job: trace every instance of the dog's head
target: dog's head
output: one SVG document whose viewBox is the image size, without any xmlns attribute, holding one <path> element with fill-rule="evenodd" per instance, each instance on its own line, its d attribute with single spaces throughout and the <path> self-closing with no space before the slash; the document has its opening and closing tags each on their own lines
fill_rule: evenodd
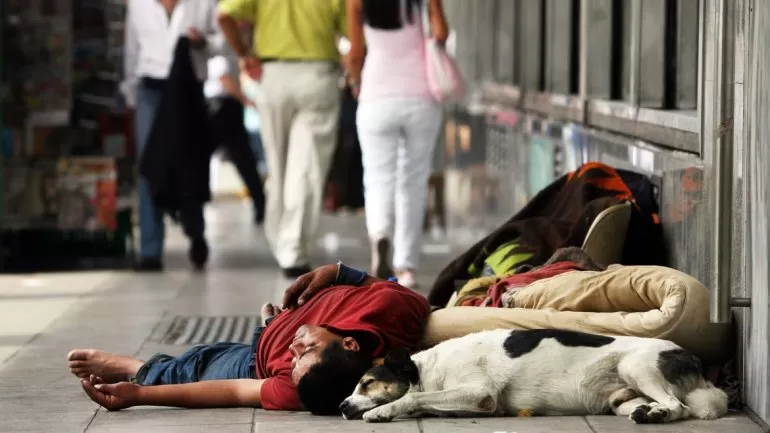
<svg viewBox="0 0 770 433">
<path fill-rule="evenodd" d="M 360 419 L 365 412 L 377 407 L 397 400 L 406 394 L 412 385 L 419 382 L 419 372 L 417 366 L 412 360 L 407 350 L 396 350 L 388 353 L 382 362 L 370 369 L 360 380 L 352 394 L 342 402 L 339 408 L 346 420 Z"/>
</svg>

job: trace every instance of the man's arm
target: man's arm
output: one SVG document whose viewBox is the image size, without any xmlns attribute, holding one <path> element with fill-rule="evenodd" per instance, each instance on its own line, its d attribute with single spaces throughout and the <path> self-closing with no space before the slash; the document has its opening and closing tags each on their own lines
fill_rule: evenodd
<svg viewBox="0 0 770 433">
<path fill-rule="evenodd" d="M 187 408 L 251 407 L 261 407 L 261 390 L 264 380 L 252 379 L 239 379 L 233 380 L 202 381 L 194 383 L 175 385 L 145 386 L 140 387 L 139 398 L 139 405 L 166 406 L 173 406 Z"/>
<path fill-rule="evenodd" d="M 239 66 L 242 71 L 247 73 L 249 77 L 256 81 L 260 81 L 262 74 L 262 66 L 256 51 L 256 45 L 251 52 L 247 45 L 242 39 L 237 24 L 237 20 L 244 20 L 252 23 L 256 29 L 257 24 L 257 0 L 223 0 L 219 5 L 218 17 L 217 18 L 225 38 L 233 51 L 239 59 Z"/>
<path fill-rule="evenodd" d="M 261 392 L 265 380 L 247 379 L 207 381 L 185 384 L 173 385 L 141 386 L 126 382 L 111 384 L 103 384 L 99 378 L 93 378 L 89 381 L 85 379 L 81 380 L 84 390 L 92 400 L 109 410 L 118 410 L 134 406 L 146 405 L 155 406 L 166 406 L 188 408 L 258 407 L 262 407 Z"/>
<path fill-rule="evenodd" d="M 124 75 L 123 80 L 120 85 L 120 90 L 124 97 L 127 105 L 132 108 L 136 105 L 136 96 L 138 80 L 137 74 L 137 70 L 140 46 L 137 32 L 134 26 L 133 9 L 135 3 L 130 2 L 126 2 L 126 12 L 124 42 L 123 69 Z"/>
<path fill-rule="evenodd" d="M 383 280 L 365 273 L 345 266 L 341 263 L 334 265 L 325 265 L 301 276 L 285 291 L 282 302 L 282 308 L 289 309 L 302 305 L 311 298 L 319 291 L 334 285 L 343 285 L 368 286 Z"/>
<path fill-rule="evenodd" d="M 237 20 L 244 20 L 250 22 L 256 27 L 257 5 L 255 0 L 222 0 L 218 5 L 217 21 L 226 41 L 237 56 L 240 58 L 251 55 L 248 46 L 242 39 L 237 24 Z"/>
</svg>

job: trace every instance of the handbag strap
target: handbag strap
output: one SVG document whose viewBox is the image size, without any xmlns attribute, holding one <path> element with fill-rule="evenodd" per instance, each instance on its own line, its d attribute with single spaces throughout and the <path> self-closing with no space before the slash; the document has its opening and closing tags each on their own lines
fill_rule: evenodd
<svg viewBox="0 0 770 433">
<path fill-rule="evenodd" d="M 421 7 L 421 14 L 423 26 L 423 32 L 426 39 L 432 39 L 432 31 L 430 17 L 430 0 L 423 0 Z M 403 0 L 406 5 L 407 0 Z"/>
</svg>

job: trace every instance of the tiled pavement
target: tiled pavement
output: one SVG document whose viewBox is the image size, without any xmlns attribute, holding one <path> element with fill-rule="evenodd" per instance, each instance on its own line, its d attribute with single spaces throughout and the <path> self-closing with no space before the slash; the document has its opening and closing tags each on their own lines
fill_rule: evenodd
<svg viewBox="0 0 770 433">
<path fill-rule="evenodd" d="M 87 432 L 91 433 L 146 432 L 295 433 L 301 431 L 342 432 L 516 432 L 520 433 L 561 432 L 589 433 L 652 432 L 754 433 L 762 431 L 742 414 L 735 415 L 713 422 L 688 422 L 665 426 L 632 426 L 628 420 L 614 417 L 599 417 L 415 420 L 376 425 L 290 413 L 280 413 L 249 409 L 185 410 L 166 408 L 136 408 L 110 414 L 88 400 L 66 368 L 65 355 L 71 347 L 95 347 L 145 358 L 159 351 L 179 353 L 186 347 L 164 346 L 155 342 L 176 315 L 254 315 L 263 302 L 277 301 L 287 282 L 279 276 L 266 250 L 262 232 L 250 226 L 248 209 L 238 204 L 218 204 L 207 209 L 208 233 L 214 251 L 207 273 L 197 275 L 190 272 L 185 256 L 186 245 L 175 228 L 170 230 L 166 273 L 155 275 L 140 275 L 124 272 L 89 272 L 16 276 L 0 276 L 0 433 L 31 432 Z M 366 266 L 366 248 L 362 238 L 363 224 L 361 217 L 324 218 L 323 229 L 327 234 L 315 254 L 315 263 L 334 262 L 338 257 L 356 266 Z M 431 254 L 422 273 L 426 283 L 450 257 L 441 242 L 431 242 Z M 338 247 L 337 252 L 325 252 L 321 245 L 331 248 Z"/>
</svg>

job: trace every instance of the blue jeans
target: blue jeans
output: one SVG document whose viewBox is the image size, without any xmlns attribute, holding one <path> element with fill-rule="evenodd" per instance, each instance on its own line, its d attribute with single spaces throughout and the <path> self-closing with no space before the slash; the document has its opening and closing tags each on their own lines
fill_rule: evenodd
<svg viewBox="0 0 770 433">
<path fill-rule="evenodd" d="M 150 191 L 150 187 L 147 180 L 140 174 L 138 178 L 139 209 L 140 227 L 140 258 L 162 258 L 165 231 L 163 221 L 163 212 L 154 205 Z M 138 87 L 137 100 L 135 114 L 135 134 L 137 145 L 138 162 L 141 160 L 162 96 L 162 90 L 148 87 L 140 83 Z"/>
<path fill-rule="evenodd" d="M 140 385 L 150 385 L 181 384 L 212 380 L 245 379 L 256 379 L 255 355 L 259 339 L 264 329 L 264 326 L 256 326 L 253 339 L 252 345 L 226 342 L 204 345 L 198 345 L 177 357 L 161 354 L 155 355 L 141 367 L 133 381 Z"/>
</svg>

